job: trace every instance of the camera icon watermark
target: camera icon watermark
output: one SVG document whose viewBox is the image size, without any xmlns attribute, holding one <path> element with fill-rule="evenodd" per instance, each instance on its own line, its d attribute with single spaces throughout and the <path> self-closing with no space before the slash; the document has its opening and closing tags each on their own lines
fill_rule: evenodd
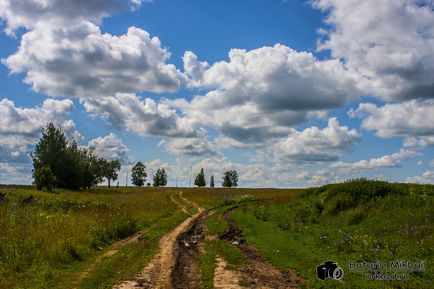
<svg viewBox="0 0 434 289">
<path fill-rule="evenodd" d="M 328 260 L 316 267 L 317 278 L 321 280 L 325 280 L 329 279 L 340 280 L 344 277 L 344 272 L 342 268 L 338 266 L 336 262 L 331 260 Z"/>
</svg>

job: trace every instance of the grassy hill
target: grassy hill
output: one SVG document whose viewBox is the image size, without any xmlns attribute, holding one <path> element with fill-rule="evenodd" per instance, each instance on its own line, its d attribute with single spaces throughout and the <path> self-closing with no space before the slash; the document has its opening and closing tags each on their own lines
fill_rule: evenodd
<svg viewBox="0 0 434 289">
<path fill-rule="evenodd" d="M 236 210 L 231 216 L 243 231 L 246 239 L 258 247 L 269 261 L 281 269 L 291 267 L 310 281 L 310 288 L 432 288 L 434 270 L 434 186 L 426 185 L 397 184 L 359 179 L 340 184 L 334 184 L 304 191 L 302 195 L 292 202 L 258 202 Z M 406 260 L 415 262 L 426 261 L 426 270 L 419 272 L 398 271 L 408 275 L 410 281 L 368 281 L 365 276 L 373 272 L 356 272 L 348 270 L 350 260 L 358 262 L 374 262 L 381 261 L 387 263 L 391 261 Z M 327 260 L 335 260 L 343 269 L 346 275 L 341 283 L 334 280 L 321 281 L 316 278 L 315 267 Z"/>
</svg>

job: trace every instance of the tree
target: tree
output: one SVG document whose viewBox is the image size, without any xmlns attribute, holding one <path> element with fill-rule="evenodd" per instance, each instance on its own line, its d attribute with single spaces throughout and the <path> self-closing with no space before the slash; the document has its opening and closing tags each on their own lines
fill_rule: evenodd
<svg viewBox="0 0 434 289">
<path fill-rule="evenodd" d="M 56 180 L 56 179 L 53 173 L 49 167 L 45 166 L 43 166 L 34 172 L 35 183 L 37 186 L 37 190 L 41 190 L 45 188 L 48 192 L 52 192 L 55 186 Z"/>
<path fill-rule="evenodd" d="M 137 163 L 132 169 L 131 178 L 132 176 L 132 182 L 135 186 L 139 186 L 140 187 L 145 185 L 147 175 L 145 170 L 146 168 L 146 167 L 143 163 L 139 162 L 138 162 Z"/>
<path fill-rule="evenodd" d="M 237 187 L 238 185 L 238 175 L 237 171 L 233 170 L 231 170 L 225 172 L 222 178 L 223 179 L 222 186 L 225 187 L 231 188 L 232 187 Z"/>
<path fill-rule="evenodd" d="M 104 168 L 106 161 L 104 158 L 95 156 L 94 153 L 95 148 L 92 147 L 82 149 L 82 158 L 84 162 L 84 188 L 89 188 L 98 184 L 102 182 L 104 178 Z"/>
<path fill-rule="evenodd" d="M 228 187 L 228 188 L 232 187 L 231 179 L 230 176 L 229 171 L 226 171 L 223 176 L 222 179 L 223 179 L 222 186 L 224 187 Z"/>
<path fill-rule="evenodd" d="M 205 176 L 204 174 L 204 170 L 202 167 L 200 173 L 198 173 L 195 179 L 194 184 L 199 187 L 203 187 L 206 186 Z"/>
<path fill-rule="evenodd" d="M 153 177 L 153 186 L 156 187 L 160 186 L 163 187 L 167 185 L 167 174 L 164 168 L 160 169 L 159 168 Z"/>
<path fill-rule="evenodd" d="M 50 191 L 56 187 L 77 190 L 81 188 L 85 189 L 98 184 L 108 175 L 113 179 L 113 174 L 109 174 L 110 162 L 96 156 L 93 147 L 80 147 L 75 141 L 71 140 L 67 141 L 62 129 L 56 127 L 53 123 L 49 123 L 42 131 L 42 136 L 31 155 L 33 162 L 33 174 L 34 182 L 38 189 L 46 188 Z M 116 165 L 112 164 L 116 174 Z"/>
<path fill-rule="evenodd" d="M 111 186 L 111 180 L 115 181 L 118 177 L 118 173 L 121 168 L 121 165 L 119 161 L 117 160 L 113 160 L 111 161 L 105 161 L 104 168 L 104 176 L 107 180 L 109 189 Z"/>
<path fill-rule="evenodd" d="M 38 189 L 42 189 L 46 184 L 44 180 L 51 177 L 44 174 L 51 174 L 55 177 L 53 187 L 56 187 L 62 180 L 56 177 L 55 173 L 62 169 L 62 163 L 64 159 L 67 142 L 63 132 L 61 129 L 55 127 L 53 123 L 49 123 L 42 132 L 42 137 L 36 145 L 35 150 L 31 155 L 33 163 L 33 174 L 34 182 Z"/>
<path fill-rule="evenodd" d="M 164 187 L 165 186 L 167 185 L 167 174 L 164 168 L 163 167 L 160 171 L 160 186 Z"/>
<path fill-rule="evenodd" d="M 210 187 L 215 187 L 214 179 L 214 175 L 213 174 L 210 178 Z"/>
<path fill-rule="evenodd" d="M 237 187 L 238 185 L 238 174 L 236 170 L 232 170 L 231 172 L 230 170 L 230 180 L 231 178 L 232 187 Z"/>
</svg>

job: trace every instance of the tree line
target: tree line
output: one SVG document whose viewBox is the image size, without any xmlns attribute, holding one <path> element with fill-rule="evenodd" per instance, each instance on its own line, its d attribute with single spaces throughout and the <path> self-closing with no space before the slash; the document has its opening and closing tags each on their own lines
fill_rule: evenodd
<svg viewBox="0 0 434 289">
<path fill-rule="evenodd" d="M 222 187 L 227 187 L 229 188 L 238 186 L 238 174 L 236 170 L 231 170 L 224 172 L 224 173 L 222 177 L 223 181 L 222 182 Z M 197 175 L 195 179 L 194 184 L 199 187 L 205 187 L 206 185 L 204 169 L 202 167 L 200 171 Z M 214 175 L 211 175 L 210 180 L 210 187 L 215 187 Z"/>
<path fill-rule="evenodd" d="M 112 181 L 118 180 L 118 174 L 121 168 L 121 163 L 117 160 L 108 160 L 95 154 L 95 147 L 80 147 L 75 140 L 67 140 L 64 132 L 61 128 L 57 128 L 53 123 L 49 123 L 42 131 L 42 136 L 36 145 L 34 152 L 30 153 L 33 163 L 33 169 L 32 173 L 35 184 L 38 190 L 44 189 L 51 191 L 55 188 L 62 188 L 74 190 L 88 189 L 101 183 L 106 179 L 110 188 Z M 136 186 L 151 186 L 151 183 L 146 183 L 147 174 L 145 165 L 141 162 L 137 162 L 131 172 L 132 183 Z M 222 187 L 238 187 L 238 173 L 234 170 L 225 171 L 222 177 Z M 168 177 L 165 168 L 159 168 L 154 175 L 152 186 L 166 186 Z M 205 187 L 206 183 L 204 169 L 202 168 L 195 178 L 194 184 L 199 187 Z M 215 186 L 214 175 L 211 175 L 209 184 L 211 188 Z"/>
<path fill-rule="evenodd" d="M 140 187 L 145 185 L 146 179 L 147 178 L 146 167 L 142 162 L 137 162 L 135 166 L 132 168 L 132 172 L 131 174 L 132 178 L 132 182 L 135 186 L 139 186 Z M 167 174 L 165 168 L 161 168 L 156 171 L 156 172 L 153 177 L 153 183 L 152 185 L 155 187 L 159 187 L 159 186 L 163 187 L 167 185 Z M 151 186 L 151 184 L 152 183 L 147 183 L 147 186 Z"/>
<path fill-rule="evenodd" d="M 144 186 L 147 176 L 146 170 L 146 166 L 142 162 L 138 162 L 132 169 L 132 183 L 136 186 Z M 238 187 L 238 174 L 236 170 L 231 170 L 224 173 L 222 179 L 223 179 L 222 186 L 225 187 Z M 164 168 L 162 169 L 158 169 L 156 173 L 153 178 L 153 186 L 165 186 L 167 183 L 167 174 Z M 205 187 L 206 183 L 204 169 L 202 168 L 195 178 L 194 184 L 199 187 Z M 210 180 L 210 187 L 215 187 L 214 175 L 211 175 Z M 147 183 L 149 187 L 151 183 Z"/>
</svg>

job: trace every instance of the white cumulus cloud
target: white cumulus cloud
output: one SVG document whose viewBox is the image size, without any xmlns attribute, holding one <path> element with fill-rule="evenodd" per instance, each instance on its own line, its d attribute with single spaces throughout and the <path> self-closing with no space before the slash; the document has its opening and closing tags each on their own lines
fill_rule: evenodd
<svg viewBox="0 0 434 289">
<path fill-rule="evenodd" d="M 31 108 L 16 107 L 13 101 L 4 98 L 0 103 L 0 161 L 16 161 L 20 156 L 22 161 L 29 160 L 26 155 L 30 154 L 30 149 L 37 141 L 41 134 L 42 129 L 50 122 L 52 122 L 59 126 L 64 126 L 69 137 L 81 135 L 76 131 L 73 120 L 64 120 L 71 112 L 73 108 L 73 102 L 70 100 L 59 100 L 47 99 L 39 106 Z"/>
<path fill-rule="evenodd" d="M 117 93 L 130 93 L 146 91 L 157 92 L 174 91 L 179 88 L 183 80 L 183 76 L 174 65 L 165 63 L 171 54 L 163 47 L 157 37 L 152 37 L 144 30 L 134 27 L 129 27 L 127 34 L 116 36 L 101 32 L 99 27 L 89 22 L 84 22 L 77 26 L 64 28 L 36 29 L 23 35 L 18 52 L 2 60 L 12 73 L 26 73 L 25 82 L 32 86 L 33 90 L 52 96 L 68 96 L 84 98 L 115 95 Z"/>
<path fill-rule="evenodd" d="M 117 135 L 113 133 L 111 133 L 104 137 L 100 137 L 93 139 L 88 142 L 88 147 L 94 147 L 95 151 L 95 154 L 106 159 L 114 160 L 114 159 L 118 160 L 122 163 L 126 163 L 130 160 L 129 151 L 127 147 Z"/>
<path fill-rule="evenodd" d="M 331 27 L 319 45 L 318 50 L 330 50 L 332 57 L 344 60 L 347 68 L 360 76 L 358 81 L 359 87 L 368 93 L 390 100 L 397 100 L 419 98 L 434 98 L 434 80 L 432 76 L 434 72 L 434 60 L 432 56 L 434 49 L 434 20 L 433 3 L 429 0 L 363 0 L 313 0 L 313 6 L 327 13 L 326 23 Z"/>
<path fill-rule="evenodd" d="M 16 29 L 21 27 L 32 29 L 38 26 L 55 26 L 59 27 L 66 26 L 70 26 L 85 20 L 99 22 L 101 18 L 121 10 L 138 8 L 142 2 L 151 2 L 148 0 L 0 0 L 0 18 L 4 19 L 6 23 L 6 33 L 13 34 Z"/>
<path fill-rule="evenodd" d="M 349 111 L 349 116 L 354 117 L 362 118 L 362 127 L 369 131 L 374 131 L 379 137 L 395 137 L 397 136 L 406 137 L 404 144 L 406 147 L 417 146 L 427 146 L 434 143 L 434 100 L 428 100 L 422 101 L 412 100 L 407 102 L 386 104 L 382 107 L 371 103 L 361 103 L 357 109 Z"/>
<path fill-rule="evenodd" d="M 335 163 L 330 166 L 332 168 L 337 168 L 342 170 L 340 171 L 348 173 L 362 170 L 383 168 L 390 167 L 401 167 L 401 161 L 420 155 L 420 153 L 411 150 L 401 149 L 400 151 L 389 155 L 385 155 L 381 157 L 377 158 L 373 158 L 368 160 L 361 160 L 357 162 L 351 163 L 343 162 L 339 162 Z"/>
<path fill-rule="evenodd" d="M 154 135 L 176 137 L 194 137 L 197 133 L 195 121 L 179 116 L 174 108 L 164 102 L 156 103 L 152 98 L 147 98 L 143 100 L 134 94 L 117 93 L 115 96 L 92 99 L 87 99 L 83 102 L 85 110 L 94 115 L 99 116 L 108 121 L 112 126 L 130 131 L 142 136 Z"/>
<path fill-rule="evenodd" d="M 273 146 L 271 148 L 276 157 L 280 159 L 290 159 L 296 161 L 330 161 L 335 160 L 350 149 L 355 144 L 362 138 L 356 129 L 349 129 L 348 126 L 340 126 L 338 120 L 335 118 L 330 118 L 328 122 L 328 126 L 322 129 L 315 127 L 311 127 L 307 128 L 302 131 L 293 130 L 291 134 L 287 137 L 278 142 Z"/>
</svg>

